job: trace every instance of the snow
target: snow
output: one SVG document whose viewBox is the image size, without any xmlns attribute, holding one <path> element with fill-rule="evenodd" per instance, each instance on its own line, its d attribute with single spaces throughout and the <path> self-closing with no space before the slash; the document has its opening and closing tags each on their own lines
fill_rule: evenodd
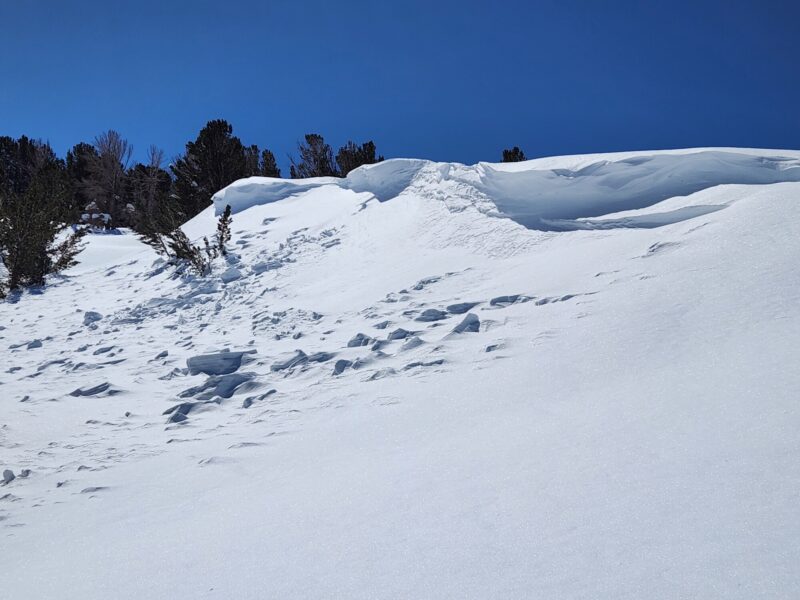
<svg viewBox="0 0 800 600">
<path fill-rule="evenodd" d="M 690 194 L 722 184 L 763 184 L 800 181 L 800 157 L 793 153 L 759 154 L 731 149 L 705 149 L 688 154 L 669 152 L 646 154 L 595 155 L 592 161 L 570 156 L 576 167 L 555 167 L 551 159 L 533 160 L 522 163 L 495 165 L 484 163 L 473 166 L 450 164 L 433 164 L 418 160 L 395 159 L 357 169 L 344 179 L 326 178 L 292 181 L 255 177 L 238 181 L 217 194 L 214 199 L 218 215 L 228 203 L 235 212 L 327 186 L 369 193 L 383 202 L 414 188 L 416 181 L 428 186 L 432 180 L 446 189 L 462 186 L 455 193 L 475 203 L 492 203 L 498 213 L 514 220 L 527 227 L 536 229 L 569 228 L 569 221 L 650 207 L 666 199 Z M 712 206 L 693 206 L 640 219 L 632 218 L 624 227 L 654 227 L 695 217 L 717 209 Z M 586 228 L 593 223 L 585 221 L 571 224 L 575 228 Z"/>
<path fill-rule="evenodd" d="M 184 227 L 194 239 L 214 233 L 216 213 L 230 203 L 234 213 L 231 253 L 206 279 L 176 274 L 130 234 L 89 236 L 83 263 L 39 292 L 0 306 L 0 341 L 7 349 L 1 375 L 0 468 L 17 475 L 0 488 L 0 566 L 3 594 L 11 598 L 575 598 L 792 598 L 800 591 L 799 463 L 800 321 L 800 152 L 796 151 L 719 148 L 551 158 L 506 165 L 463 165 L 402 159 L 360 168 L 343 180 L 288 181 L 250 177 L 219 192 L 212 207 Z"/>
</svg>

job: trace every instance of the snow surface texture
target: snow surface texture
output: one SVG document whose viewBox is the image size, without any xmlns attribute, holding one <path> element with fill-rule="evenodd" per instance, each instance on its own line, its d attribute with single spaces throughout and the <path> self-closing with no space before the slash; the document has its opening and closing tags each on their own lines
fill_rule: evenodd
<svg viewBox="0 0 800 600">
<path fill-rule="evenodd" d="M 0 420 L 0 596 L 11 598 L 149 599 L 260 598 L 796 598 L 800 592 L 800 435 L 800 278 L 800 152 L 724 148 L 549 158 L 508 165 L 462 165 L 398 159 L 356 170 L 348 178 L 293 181 L 253 178 L 233 184 L 215 196 L 215 209 L 234 208 L 232 252 L 205 280 L 175 273 L 130 235 L 91 236 L 82 264 L 44 289 L 0 305 L 0 341 L 7 349 L 0 377 L 3 411 Z M 192 238 L 214 232 L 214 207 L 185 225 Z"/>
</svg>

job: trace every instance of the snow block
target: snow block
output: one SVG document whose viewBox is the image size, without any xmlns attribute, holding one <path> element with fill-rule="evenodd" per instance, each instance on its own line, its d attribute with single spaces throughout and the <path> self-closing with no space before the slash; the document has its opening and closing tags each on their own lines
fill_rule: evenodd
<svg viewBox="0 0 800 600">
<path fill-rule="evenodd" d="M 180 398 L 195 397 L 199 400 L 209 400 L 215 396 L 226 398 L 230 398 L 239 386 L 244 383 L 253 379 L 254 375 L 250 373 L 233 373 L 225 375 L 209 377 L 204 384 L 187 389 L 179 394 Z"/>
<path fill-rule="evenodd" d="M 464 302 L 450 305 L 446 307 L 447 312 L 453 314 L 463 314 L 467 312 L 480 303 L 478 302 Z"/>
<path fill-rule="evenodd" d="M 239 279 L 242 277 L 242 273 L 235 267 L 230 267 L 220 274 L 220 280 L 224 283 L 230 283 Z"/>
<path fill-rule="evenodd" d="M 337 360 L 334 366 L 333 375 L 339 375 L 352 365 L 352 361 L 344 359 L 339 359 L 341 360 Z"/>
<path fill-rule="evenodd" d="M 110 382 L 104 382 L 95 386 L 87 388 L 79 388 L 70 393 L 70 396 L 76 397 L 91 396 L 97 395 L 105 392 L 109 390 L 110 386 Z"/>
<path fill-rule="evenodd" d="M 399 328 L 388 334 L 388 340 L 398 340 L 405 339 L 414 334 L 414 332 L 409 331 L 402 328 Z"/>
<path fill-rule="evenodd" d="M 422 322 L 430 322 L 437 321 L 445 319 L 449 316 L 447 312 L 436 309 L 425 309 L 420 315 L 416 317 L 415 321 Z"/>
<path fill-rule="evenodd" d="M 84 314 L 83 325 L 86 326 L 90 325 L 102 319 L 103 315 L 97 312 L 91 311 L 86 311 Z"/>
<path fill-rule="evenodd" d="M 359 333 L 349 340 L 346 347 L 359 347 L 368 345 L 373 339 L 363 333 Z"/>
<path fill-rule="evenodd" d="M 480 327 L 480 321 L 478 317 L 474 313 L 470 313 L 453 329 L 452 333 L 478 332 Z"/>
<path fill-rule="evenodd" d="M 187 366 L 191 375 L 195 375 L 201 373 L 208 375 L 223 375 L 232 373 L 239 369 L 241 365 L 244 352 L 219 352 L 219 353 L 200 355 L 187 359 Z"/>
<path fill-rule="evenodd" d="M 283 361 L 277 362 L 270 366 L 270 370 L 275 372 L 283 371 L 308 362 L 310 358 L 301 350 L 297 350 L 295 354 Z"/>
</svg>

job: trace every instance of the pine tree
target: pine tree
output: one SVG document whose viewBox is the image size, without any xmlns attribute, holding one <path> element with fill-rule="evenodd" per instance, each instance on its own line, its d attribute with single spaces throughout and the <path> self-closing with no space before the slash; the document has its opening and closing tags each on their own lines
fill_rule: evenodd
<svg viewBox="0 0 800 600">
<path fill-rule="evenodd" d="M 265 177 L 281 178 L 281 172 L 277 165 L 274 154 L 269 149 L 263 149 L 261 156 L 260 174 Z"/>
<path fill-rule="evenodd" d="M 95 154 L 86 154 L 89 175 L 82 183 L 83 193 L 91 199 L 97 206 L 100 212 L 110 215 L 112 224 L 119 226 L 125 226 L 130 223 L 132 216 L 128 207 L 129 199 L 126 195 L 127 187 L 127 181 L 126 176 L 134 148 L 117 131 L 109 130 L 95 137 L 94 144 Z"/>
<path fill-rule="evenodd" d="M 38 143 L 33 143 L 34 155 L 26 157 L 32 164 L 25 190 L 18 189 L 19 179 L 6 178 L 7 169 L 0 180 L 0 259 L 7 272 L 7 280 L 0 285 L 0 296 L 23 287 L 44 285 L 47 274 L 55 273 L 76 264 L 76 256 L 81 251 L 80 241 L 86 233 L 85 229 L 75 230 L 60 242 L 56 241 L 66 226 L 72 192 L 63 162 L 56 158 L 49 146 Z M 30 149 L 27 138 L 22 144 L 24 154 Z"/>
<path fill-rule="evenodd" d="M 21 136 L 18 140 L 8 137 L 0 137 L 0 182 L 5 190 L 18 194 L 23 193 L 29 185 L 37 169 L 48 162 L 56 161 L 57 159 L 51 147 L 45 143 L 33 140 L 25 136 Z"/>
<path fill-rule="evenodd" d="M 261 175 L 260 162 L 259 158 L 260 156 L 260 152 L 257 145 L 253 145 L 244 148 L 246 166 L 245 171 L 245 176 L 249 177 L 252 176 L 257 176 Z"/>
<path fill-rule="evenodd" d="M 336 162 L 339 168 L 339 172 L 342 177 L 346 177 L 352 170 L 363 165 L 372 164 L 384 161 L 384 156 L 376 156 L 376 148 L 373 141 L 366 142 L 359 146 L 349 140 L 346 145 L 340 148 L 336 156 Z"/>
<path fill-rule="evenodd" d="M 152 247 L 157 253 L 165 257 L 173 264 L 177 266 L 182 264 L 189 265 L 199 277 L 206 275 L 211 269 L 212 261 L 218 257 L 228 255 L 226 246 L 231 237 L 230 226 L 232 222 L 231 213 L 231 208 L 228 204 L 218 221 L 216 239 L 213 246 L 207 237 L 203 238 L 203 247 L 193 244 L 188 237 L 180 227 L 176 225 L 169 231 L 160 231 L 154 228 L 138 232 L 140 240 Z M 164 220 L 164 224 L 170 222 Z"/>
<path fill-rule="evenodd" d="M 226 205 L 222 215 L 219 218 L 217 227 L 216 246 L 216 252 L 223 256 L 227 256 L 227 250 L 226 246 L 231 238 L 231 233 L 230 226 L 232 222 L 230 205 Z"/>
<path fill-rule="evenodd" d="M 127 176 L 129 190 L 128 194 L 134 204 L 134 212 L 132 226 L 136 231 L 144 233 L 151 232 L 165 233 L 175 228 L 179 220 L 179 211 L 171 197 L 172 180 L 168 172 L 162 168 L 164 152 L 152 145 L 148 152 L 148 159 L 147 164 L 139 163 L 129 170 Z"/>
<path fill-rule="evenodd" d="M 506 163 L 513 162 L 519 162 L 527 160 L 523 151 L 519 147 L 515 146 L 511 149 L 504 149 L 502 155 L 502 162 Z"/>
<path fill-rule="evenodd" d="M 72 196 L 72 203 L 76 216 L 81 214 L 93 199 L 87 193 L 85 184 L 89 179 L 91 175 L 89 163 L 97 159 L 97 153 L 93 145 L 82 142 L 77 144 L 67 152 L 66 159 L 66 167 L 67 173 L 73 193 Z"/>
<path fill-rule="evenodd" d="M 185 154 L 173 162 L 171 168 L 175 176 L 175 195 L 187 219 L 193 217 L 210 204 L 212 195 L 238 179 L 248 176 L 248 159 L 240 139 L 232 134 L 232 126 L 224 120 L 212 120 L 202 129 L 195 141 L 187 143 Z"/>
<path fill-rule="evenodd" d="M 334 161 L 333 153 L 331 147 L 326 143 L 320 134 L 305 134 L 305 143 L 298 143 L 299 163 L 291 156 L 290 174 L 293 179 L 314 177 L 339 176 Z"/>
</svg>

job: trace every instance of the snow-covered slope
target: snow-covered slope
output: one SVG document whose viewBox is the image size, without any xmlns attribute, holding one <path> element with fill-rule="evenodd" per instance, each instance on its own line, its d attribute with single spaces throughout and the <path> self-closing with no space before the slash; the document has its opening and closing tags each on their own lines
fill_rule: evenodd
<svg viewBox="0 0 800 600">
<path fill-rule="evenodd" d="M 210 235 L 223 205 L 234 208 L 233 253 L 205 279 L 177 275 L 129 235 L 92 237 L 82 265 L 43 291 L 0 306 L 0 342 L 7 348 L 1 376 L 0 469 L 12 469 L 17 478 L 0 488 L 0 588 L 8 598 L 615 598 L 792 598 L 800 594 L 800 404 L 800 152 L 720 148 L 547 158 L 509 165 L 394 160 L 359 169 L 343 180 L 241 180 L 217 194 L 214 206 L 185 226 L 191 237 Z"/>
</svg>

